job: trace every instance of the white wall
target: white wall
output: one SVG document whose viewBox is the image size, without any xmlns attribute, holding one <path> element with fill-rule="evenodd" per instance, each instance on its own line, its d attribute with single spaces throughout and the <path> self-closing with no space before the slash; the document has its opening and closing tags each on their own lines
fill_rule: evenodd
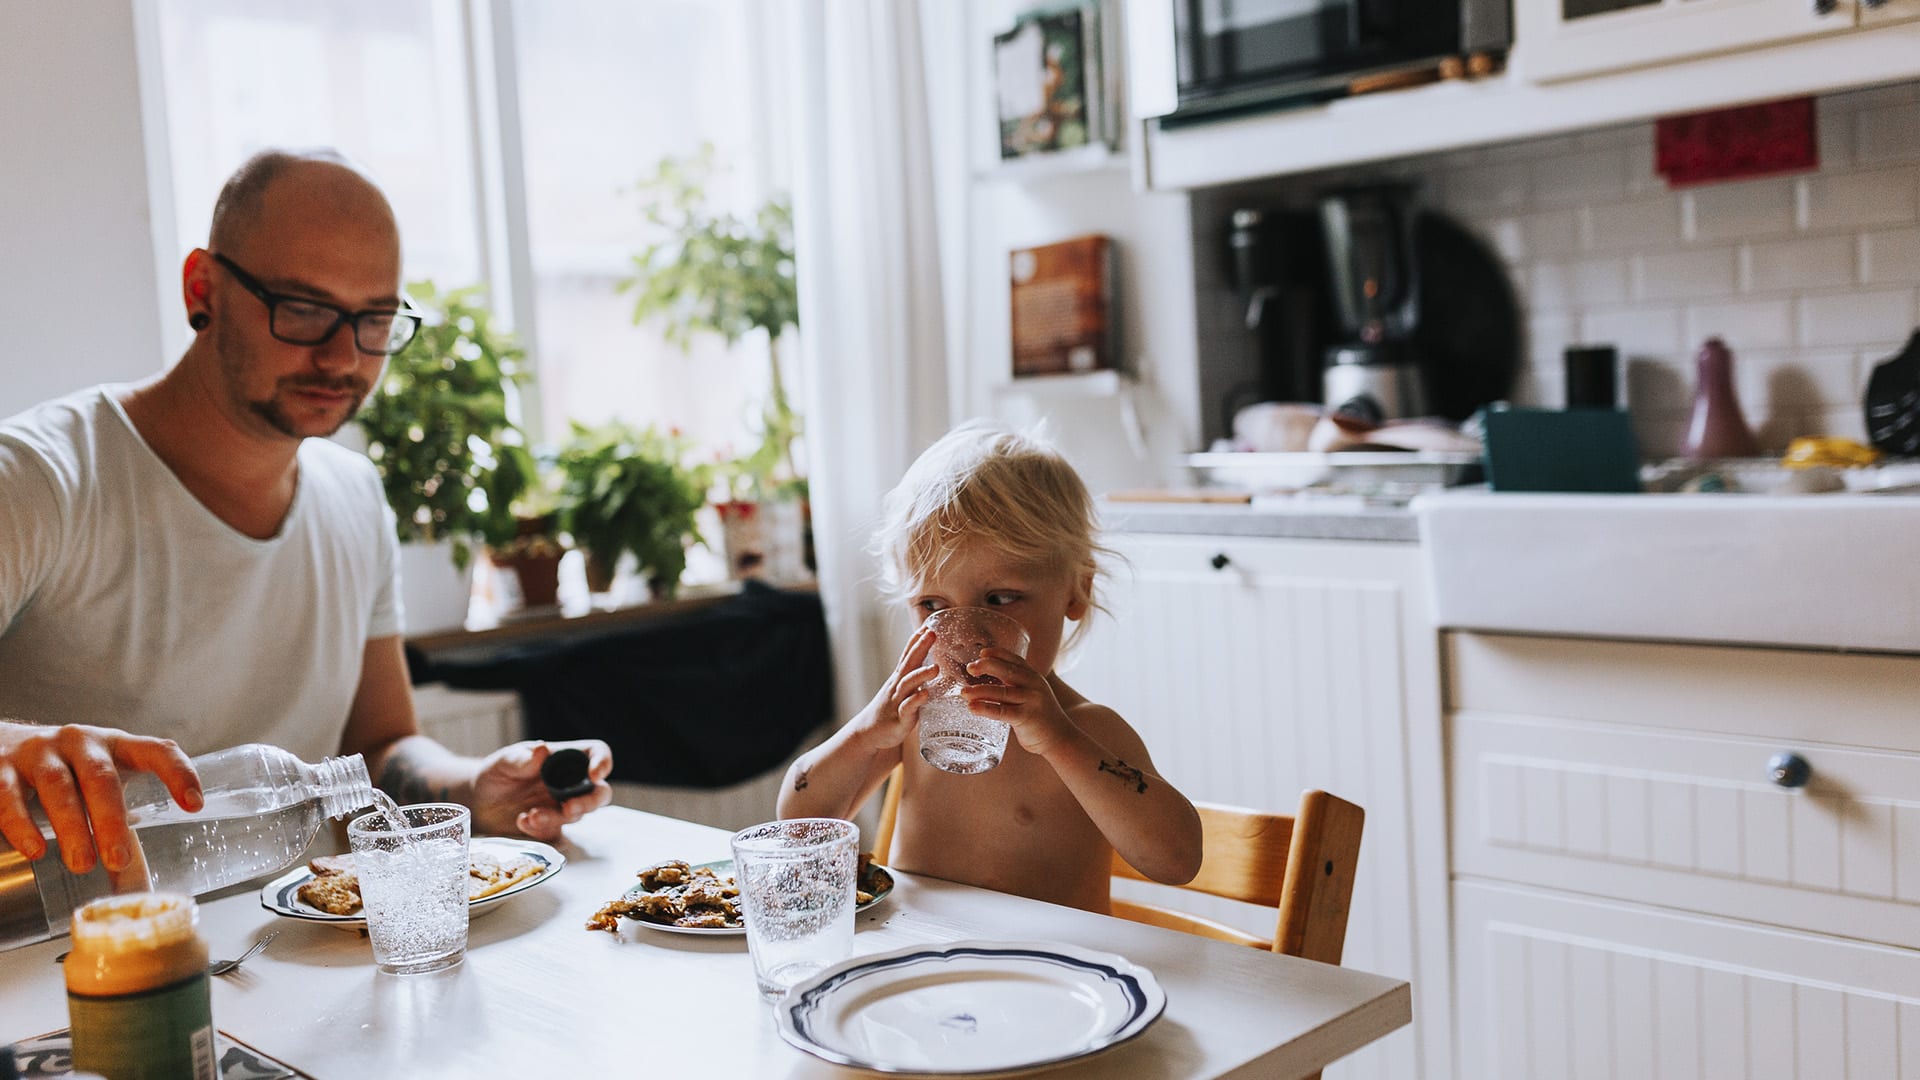
<svg viewBox="0 0 1920 1080">
<path fill-rule="evenodd" d="M 963 277 L 948 287 L 954 419 L 993 414 L 1016 424 L 1046 417 L 1063 449 L 1095 491 L 1160 484 L 1176 479 L 1178 456 L 1197 446 L 1198 428 L 1193 256 L 1188 197 L 1183 193 L 1135 193 L 1123 157 L 1098 169 L 1041 176 L 998 172 L 998 139 L 991 62 L 992 35 L 1010 27 L 1016 13 L 1033 5 L 1016 0 L 964 4 L 965 19 L 948 18 L 940 31 L 960 39 L 943 46 L 964 53 L 966 64 L 946 72 L 948 79 L 964 78 L 963 103 L 945 112 L 965 122 L 936 131 L 956 151 L 941 155 L 949 182 L 941 192 L 943 244 L 964 253 Z M 1096 231 L 1114 239 L 1117 265 L 1116 295 L 1122 368 L 1139 381 L 1129 396 L 1026 395 L 1011 385 L 1009 251 Z M 1121 3 L 1110 0 L 1103 6 L 1111 27 L 1118 27 Z M 1143 440 L 1129 435 L 1136 412 Z M 1122 59 L 1117 48 L 1108 49 L 1111 63 Z"/>
<path fill-rule="evenodd" d="M 5 356 L 0 361 L 0 416 L 10 415 L 44 399 L 94 383 L 138 378 L 159 371 L 168 361 L 167 339 L 163 337 L 149 196 L 149 169 L 138 72 L 135 0 L 91 0 L 77 4 L 8 3 L 0 17 L 0 177 L 0 251 L 6 265 L 0 283 L 0 326 L 5 326 Z M 167 317 L 183 319 L 176 306 Z"/>
</svg>

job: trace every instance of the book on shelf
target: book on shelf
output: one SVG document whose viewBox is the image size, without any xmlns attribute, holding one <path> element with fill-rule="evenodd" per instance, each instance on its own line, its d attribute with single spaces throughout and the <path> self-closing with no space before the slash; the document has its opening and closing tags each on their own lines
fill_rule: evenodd
<svg viewBox="0 0 1920 1080">
<path fill-rule="evenodd" d="M 1102 41 L 1098 5 L 1086 3 L 1031 11 L 1018 17 L 1011 29 L 995 35 L 993 52 L 1000 150 L 1002 161 L 1045 155 L 1082 147 L 1111 146 L 1115 138 L 1109 101 L 1114 97 L 1107 85 L 1102 62 Z"/>
<path fill-rule="evenodd" d="M 1092 234 L 1010 252 L 1012 366 L 1014 376 L 1091 372 L 1116 369 L 1115 318 L 1113 308 L 1113 247 L 1107 235 Z"/>
</svg>

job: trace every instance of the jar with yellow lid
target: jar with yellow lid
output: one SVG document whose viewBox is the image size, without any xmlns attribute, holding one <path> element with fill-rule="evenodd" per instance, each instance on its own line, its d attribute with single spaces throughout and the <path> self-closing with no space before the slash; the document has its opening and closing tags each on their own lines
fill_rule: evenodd
<svg viewBox="0 0 1920 1080">
<path fill-rule="evenodd" d="M 217 1077 L 208 967 L 209 949 L 198 929 L 198 908 L 190 897 L 168 893 L 144 893 L 98 899 L 75 911 L 71 928 L 73 947 L 65 963 L 74 1069 L 99 1073 L 110 1080 L 157 1080 L 174 1077 L 213 1080 Z"/>
</svg>

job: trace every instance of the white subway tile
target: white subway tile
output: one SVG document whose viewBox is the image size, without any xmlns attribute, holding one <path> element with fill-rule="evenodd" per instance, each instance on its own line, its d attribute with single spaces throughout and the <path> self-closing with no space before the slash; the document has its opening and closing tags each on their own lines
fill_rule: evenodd
<svg viewBox="0 0 1920 1080">
<path fill-rule="evenodd" d="M 1527 322 L 1527 353 L 1532 369 L 1558 372 L 1563 369 L 1565 348 L 1576 340 L 1576 326 L 1572 316 L 1563 313 L 1535 314 Z"/>
<path fill-rule="evenodd" d="M 1581 132 L 1574 138 L 1574 147 L 1579 150 L 1590 150 L 1643 145 L 1651 147 L 1653 138 L 1653 124 L 1646 122 L 1636 122 Z"/>
<path fill-rule="evenodd" d="M 1529 196 L 1528 171 L 1525 165 L 1493 164 L 1474 166 L 1452 170 L 1445 177 L 1443 191 L 1444 205 L 1461 211 L 1512 210 L 1526 205 Z"/>
<path fill-rule="evenodd" d="M 1719 336 L 1735 349 L 1789 347 L 1795 344 L 1793 304 L 1788 299 L 1694 304 L 1685 313 L 1686 338 L 1687 342 L 1703 342 L 1707 337 Z"/>
<path fill-rule="evenodd" d="M 1705 298 L 1732 295 L 1736 290 L 1737 265 L 1734 251 L 1729 248 L 1641 255 L 1634 259 L 1635 296 L 1639 298 L 1656 300 Z"/>
<path fill-rule="evenodd" d="M 1508 264 L 1520 262 L 1527 257 L 1526 242 L 1521 222 L 1513 218 L 1500 218 L 1489 220 L 1467 220 L 1465 224 Z"/>
<path fill-rule="evenodd" d="M 1589 250 L 1604 252 L 1629 252 L 1639 250 L 1666 250 L 1677 246 L 1681 238 L 1680 201 L 1673 195 L 1660 195 L 1634 199 L 1619 203 L 1591 206 L 1581 212 L 1583 245 Z"/>
<path fill-rule="evenodd" d="M 1800 180 L 1800 224 L 1802 228 L 1819 230 L 1857 228 L 1865 226 L 1910 223 L 1920 219 L 1920 168 L 1909 167 L 1850 173 L 1828 173 Z"/>
<path fill-rule="evenodd" d="M 1863 405 L 1850 408 L 1836 408 L 1808 418 L 1804 434 L 1821 435 L 1849 439 L 1863 443 L 1868 442 Z"/>
<path fill-rule="evenodd" d="M 1856 107 L 1839 98 L 1825 97 L 1816 100 L 1816 134 L 1818 159 L 1821 169 L 1829 171 L 1848 168 L 1853 164 L 1853 155 Z"/>
<path fill-rule="evenodd" d="M 1866 165 L 1920 160 L 1920 103 L 1863 110 L 1855 117 L 1855 159 L 1859 164 Z"/>
<path fill-rule="evenodd" d="M 1619 198 L 1627 193 L 1624 153 L 1618 147 L 1564 153 L 1532 163 L 1532 186 L 1535 204 L 1545 206 L 1578 203 Z"/>
<path fill-rule="evenodd" d="M 1573 210 L 1558 210 L 1528 215 L 1520 219 L 1523 241 L 1528 258 L 1538 258 L 1574 254 L 1580 250 L 1580 235 L 1579 218 Z"/>
<path fill-rule="evenodd" d="M 1663 417 L 1677 418 L 1684 422 L 1691 405 L 1694 377 L 1692 364 L 1644 357 L 1631 357 L 1627 359 L 1625 385 L 1627 402 L 1634 415 L 1637 428 L 1643 419 L 1653 420 Z"/>
<path fill-rule="evenodd" d="M 1864 256 L 1864 280 L 1870 284 L 1897 284 L 1920 285 L 1920 227 L 1863 234 L 1862 241 Z"/>
<path fill-rule="evenodd" d="M 1620 257 L 1557 262 L 1534 263 L 1529 279 L 1529 300 L 1534 310 L 1551 310 L 1617 304 L 1628 300 L 1630 282 L 1629 263 Z"/>
<path fill-rule="evenodd" d="M 1668 305 L 1635 305 L 1627 307 L 1591 310 L 1582 315 L 1579 325 L 1580 338 L 1583 342 L 1614 345 L 1623 356 L 1646 356 L 1671 360 L 1683 354 L 1680 311 L 1677 307 Z"/>
<path fill-rule="evenodd" d="M 1751 238 L 1791 233 L 1796 223 L 1795 185 L 1790 179 L 1771 179 L 1752 182 L 1724 184 L 1690 190 L 1684 196 L 1688 239 L 1694 241 L 1714 241 Z"/>
<path fill-rule="evenodd" d="M 1920 102 L 1920 82 L 1903 82 L 1884 86 L 1857 90 L 1830 96 L 1826 100 L 1832 101 L 1836 108 L 1855 111 Z"/>
<path fill-rule="evenodd" d="M 1852 352 L 1800 352 L 1788 350 L 1742 349 L 1734 344 L 1736 392 L 1751 421 L 1763 415 L 1819 411 L 1860 401 L 1860 393 L 1855 375 L 1856 363 Z"/>
<path fill-rule="evenodd" d="M 1629 191 L 1635 194 L 1666 190 L 1665 178 L 1656 171 L 1654 149 L 1650 141 L 1644 144 L 1623 148 L 1623 166 Z"/>
<path fill-rule="evenodd" d="M 1744 289 L 1755 292 L 1828 287 L 1855 284 L 1858 263 L 1855 240 L 1850 236 L 1832 236 L 1750 244 L 1745 264 Z"/>
<path fill-rule="evenodd" d="M 1487 147 L 1485 151 L 1487 161 L 1501 163 L 1524 162 L 1533 161 L 1567 152 L 1575 146 L 1574 136 L 1553 136 L 1511 142 Z"/>
<path fill-rule="evenodd" d="M 1831 295 L 1803 297 L 1799 302 L 1801 343 L 1808 346 L 1874 345 L 1905 340 L 1913 331 L 1916 321 L 1916 300 L 1914 288 L 1892 290 L 1851 292 Z"/>
</svg>

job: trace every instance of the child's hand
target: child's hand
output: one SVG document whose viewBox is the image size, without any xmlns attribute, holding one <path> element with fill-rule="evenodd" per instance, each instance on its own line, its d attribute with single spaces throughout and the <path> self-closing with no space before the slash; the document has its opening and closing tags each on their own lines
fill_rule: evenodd
<svg viewBox="0 0 1920 1080">
<path fill-rule="evenodd" d="M 997 681 L 965 686 L 961 692 L 973 713 L 1008 723 L 1023 749 L 1043 757 L 1060 739 L 1078 730 L 1059 703 L 1047 678 L 1030 666 L 1024 658 L 1008 650 L 990 647 L 982 650 L 980 658 L 967 665 L 967 674 Z"/>
<path fill-rule="evenodd" d="M 923 624 L 910 639 L 895 669 L 863 712 L 864 730 L 863 741 L 874 750 L 888 750 L 898 747 L 917 723 L 919 708 L 928 698 L 927 687 L 939 674 L 937 665 L 928 661 L 935 633 Z"/>
</svg>

